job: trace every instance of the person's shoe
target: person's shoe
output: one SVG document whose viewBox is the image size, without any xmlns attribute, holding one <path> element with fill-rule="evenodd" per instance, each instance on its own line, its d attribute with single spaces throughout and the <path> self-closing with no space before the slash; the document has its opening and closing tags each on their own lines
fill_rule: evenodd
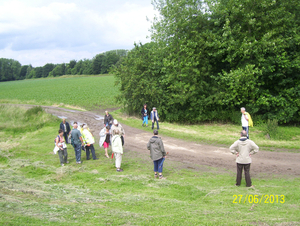
<svg viewBox="0 0 300 226">
<path fill-rule="evenodd" d="M 92 159 L 94 160 L 98 160 L 100 158 L 94 158 L 96 159 Z"/>
<path fill-rule="evenodd" d="M 119 168 L 118 170 L 117 168 L 117 172 L 123 172 L 123 169 Z"/>
<path fill-rule="evenodd" d="M 166 179 L 162 176 L 164 175 L 159 175 L 159 179 Z"/>
<path fill-rule="evenodd" d="M 90 160 L 92 158 L 87 158 L 87 160 Z"/>
<path fill-rule="evenodd" d="M 155 173 L 154 178 L 158 178 L 158 175 L 156 174 Z"/>
<path fill-rule="evenodd" d="M 64 164 L 61 164 L 61 166 L 64 166 Z"/>
<path fill-rule="evenodd" d="M 142 124 L 142 127 L 144 127 L 144 124 Z"/>
<path fill-rule="evenodd" d="M 108 157 L 110 156 L 106 155 L 105 154 L 106 158 L 110 158 Z"/>
<path fill-rule="evenodd" d="M 69 161 L 66 161 L 68 162 L 64 162 L 67 164 L 69 164 Z"/>
<path fill-rule="evenodd" d="M 80 164 L 81 164 L 81 161 L 75 163 Z"/>
<path fill-rule="evenodd" d="M 148 127 L 148 124 L 145 126 Z"/>
<path fill-rule="evenodd" d="M 239 187 L 240 185 L 235 184 L 235 186 Z"/>
</svg>

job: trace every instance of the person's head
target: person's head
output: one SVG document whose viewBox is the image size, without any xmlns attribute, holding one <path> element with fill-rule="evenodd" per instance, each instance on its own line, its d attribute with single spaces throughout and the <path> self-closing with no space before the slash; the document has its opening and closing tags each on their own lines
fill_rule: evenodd
<svg viewBox="0 0 300 226">
<path fill-rule="evenodd" d="M 243 130 L 242 132 L 241 130 L 241 137 L 247 137 L 247 131 Z"/>
<path fill-rule="evenodd" d="M 108 126 L 106 126 L 106 130 L 109 131 L 110 129 L 110 127 Z"/>
<path fill-rule="evenodd" d="M 241 113 L 245 113 L 246 110 L 243 106 L 241 109 Z"/>
<path fill-rule="evenodd" d="M 66 119 L 64 117 L 62 120 L 63 124 L 67 123 L 66 122 Z"/>
<path fill-rule="evenodd" d="M 153 107 L 153 111 L 156 111 L 156 107 Z"/>
<path fill-rule="evenodd" d="M 75 122 L 74 121 L 73 126 L 75 129 L 79 127 L 78 126 L 77 122 Z"/>
<path fill-rule="evenodd" d="M 107 111 L 105 111 L 105 114 L 108 115 L 110 113 Z"/>
<path fill-rule="evenodd" d="M 147 107 L 147 105 L 145 103 L 144 106 L 145 110 Z"/>
<path fill-rule="evenodd" d="M 88 127 L 85 123 L 82 128 L 84 129 L 88 129 Z"/>
<path fill-rule="evenodd" d="M 63 136 L 64 132 L 62 129 L 61 130 L 60 128 L 58 132 L 60 136 Z"/>
<path fill-rule="evenodd" d="M 118 121 L 115 119 L 114 119 L 113 123 L 116 127 L 118 125 Z"/>
<path fill-rule="evenodd" d="M 156 135 L 158 135 L 158 130 L 156 128 L 154 131 L 153 129 L 153 134 Z"/>
</svg>

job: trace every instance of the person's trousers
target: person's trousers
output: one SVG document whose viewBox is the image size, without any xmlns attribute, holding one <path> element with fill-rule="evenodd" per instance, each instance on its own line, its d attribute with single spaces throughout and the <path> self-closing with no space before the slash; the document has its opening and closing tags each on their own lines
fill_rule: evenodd
<svg viewBox="0 0 300 226">
<path fill-rule="evenodd" d="M 114 153 L 115 159 L 115 164 L 116 168 L 120 168 L 121 166 L 122 158 L 122 154 L 120 153 Z"/>
<path fill-rule="evenodd" d="M 149 125 L 148 124 L 148 116 L 144 116 L 143 119 L 143 124 Z"/>
<path fill-rule="evenodd" d="M 240 186 L 242 177 L 242 173 L 243 169 L 244 169 L 246 184 L 247 187 L 251 187 L 252 184 L 250 176 L 250 165 L 252 164 L 248 163 L 250 164 L 241 164 L 237 163 L 237 170 L 236 185 L 239 186 Z"/>
<path fill-rule="evenodd" d="M 247 139 L 249 139 L 249 126 L 245 127 L 243 127 L 241 128 L 247 132 Z"/>
<path fill-rule="evenodd" d="M 75 144 L 74 147 L 75 152 L 76 160 L 77 163 L 81 161 L 81 144 Z"/>
<path fill-rule="evenodd" d="M 68 158 L 67 148 L 62 149 L 64 150 L 59 149 L 61 150 L 58 150 L 59 160 L 60 158 L 60 164 L 68 163 L 67 162 L 67 156 Z"/>
<path fill-rule="evenodd" d="M 86 152 L 86 156 L 88 160 L 90 157 L 90 151 L 91 151 L 93 159 L 95 160 L 96 159 L 95 150 L 93 144 L 89 145 L 91 146 L 85 146 Z"/>
<path fill-rule="evenodd" d="M 163 164 L 164 158 L 163 158 L 153 161 L 154 165 L 154 172 L 157 172 L 162 173 L 163 169 Z"/>
<path fill-rule="evenodd" d="M 64 132 L 64 136 L 63 134 L 65 141 L 65 143 L 68 144 L 69 143 L 68 138 L 68 133 L 66 132 Z"/>
<path fill-rule="evenodd" d="M 157 119 L 154 119 L 153 123 L 152 121 L 152 131 L 154 128 L 155 120 L 157 124 L 157 131 L 159 128 L 159 124 Z"/>
</svg>

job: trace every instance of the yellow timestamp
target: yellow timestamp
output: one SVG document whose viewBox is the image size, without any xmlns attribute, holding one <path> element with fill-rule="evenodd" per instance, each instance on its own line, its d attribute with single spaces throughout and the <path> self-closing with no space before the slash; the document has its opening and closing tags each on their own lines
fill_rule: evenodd
<svg viewBox="0 0 300 226">
<path fill-rule="evenodd" d="M 278 203 L 285 203 L 285 195 L 269 195 L 265 194 L 267 195 L 233 195 L 233 203 L 256 203 L 254 204 L 263 203 L 269 204 Z"/>
</svg>

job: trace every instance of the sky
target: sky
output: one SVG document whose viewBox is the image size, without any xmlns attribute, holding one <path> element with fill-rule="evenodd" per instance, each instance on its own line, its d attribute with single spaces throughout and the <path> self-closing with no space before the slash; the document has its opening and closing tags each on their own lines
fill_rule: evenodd
<svg viewBox="0 0 300 226">
<path fill-rule="evenodd" d="M 91 59 L 96 55 L 103 52 L 116 49 L 133 49 L 135 41 L 145 43 L 149 42 L 151 22 L 157 12 L 155 12 L 150 0 L 0 0 L 0 58 L 7 58 L 19 61 L 22 65 L 43 66 L 47 63 L 67 63 L 71 60 Z M 146 18 L 151 19 L 148 22 Z"/>
</svg>

